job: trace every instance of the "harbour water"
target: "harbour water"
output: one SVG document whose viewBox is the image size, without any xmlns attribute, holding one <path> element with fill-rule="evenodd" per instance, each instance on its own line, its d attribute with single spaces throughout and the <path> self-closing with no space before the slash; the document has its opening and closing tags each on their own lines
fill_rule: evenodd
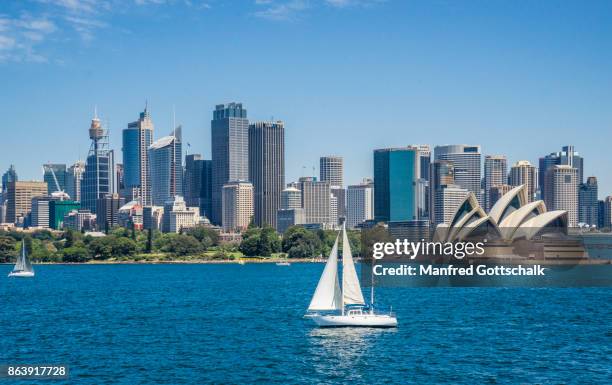
<svg viewBox="0 0 612 385">
<path fill-rule="evenodd" d="M 35 266 L 36 277 L 32 279 L 2 279 L 0 286 L 2 336 L 0 340 L 0 364 L 68 364 L 71 378 L 64 383 L 107 384 L 275 383 L 444 383 L 461 384 L 486 383 L 612 383 L 612 288 L 380 288 L 376 299 L 393 306 L 401 325 L 395 330 L 355 329 L 316 329 L 303 316 L 324 264 L 296 264 L 286 267 L 269 264 L 228 265 L 55 265 Z M 1 265 L 0 272 L 4 277 L 13 266 Z"/>
</svg>

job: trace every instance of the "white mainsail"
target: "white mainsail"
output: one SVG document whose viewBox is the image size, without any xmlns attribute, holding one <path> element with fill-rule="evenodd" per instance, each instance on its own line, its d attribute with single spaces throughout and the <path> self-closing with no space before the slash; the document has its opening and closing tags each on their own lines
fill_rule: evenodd
<svg viewBox="0 0 612 385">
<path fill-rule="evenodd" d="M 29 272 L 33 272 L 33 270 L 32 266 L 27 257 L 26 251 L 25 242 L 22 242 L 21 253 L 17 260 L 13 270 L 13 272 L 19 272 L 24 271 Z"/>
<path fill-rule="evenodd" d="M 342 281 L 343 303 L 344 305 L 355 304 L 365 304 L 363 296 L 353 260 L 349 242 L 345 227 L 343 227 L 343 258 Z"/>
<path fill-rule="evenodd" d="M 322 310 L 337 310 L 341 308 L 342 298 L 338 277 L 338 246 L 339 236 L 337 236 L 335 243 L 332 249 L 310 304 L 308 309 L 309 311 Z"/>
</svg>

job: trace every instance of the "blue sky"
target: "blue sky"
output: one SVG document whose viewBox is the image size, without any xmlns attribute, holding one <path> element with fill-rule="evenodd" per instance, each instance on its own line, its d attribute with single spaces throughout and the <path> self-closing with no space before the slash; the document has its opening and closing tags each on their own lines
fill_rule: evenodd
<svg viewBox="0 0 612 385">
<path fill-rule="evenodd" d="M 537 163 L 537 158 L 572 143 L 585 158 L 585 174 L 598 176 L 601 196 L 612 194 L 611 150 L 612 124 L 612 2 L 512 1 L 256 0 L 162 1 L 29 0 L 0 3 L 0 168 L 2 172 L 14 162 L 21 179 L 41 179 L 41 164 L 48 161 L 70 163 L 85 156 L 89 147 L 87 130 L 95 105 L 111 130 L 111 145 L 120 153 L 121 130 L 139 114 L 148 99 L 158 138 L 171 131 L 173 105 L 192 150 L 210 158 L 210 121 L 215 104 L 233 101 L 245 103 L 251 120 L 283 119 L 286 126 L 286 158 L 287 182 L 311 173 L 320 155 L 337 154 L 345 157 L 345 181 L 352 184 L 371 174 L 373 148 L 423 143 L 434 144 L 463 143 L 482 145 L 484 154 L 506 154 L 512 163 L 523 158 Z"/>
</svg>

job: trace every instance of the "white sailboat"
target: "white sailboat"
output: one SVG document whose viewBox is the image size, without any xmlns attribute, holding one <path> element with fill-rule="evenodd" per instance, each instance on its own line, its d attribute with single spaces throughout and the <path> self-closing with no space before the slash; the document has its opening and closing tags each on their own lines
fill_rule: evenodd
<svg viewBox="0 0 612 385">
<path fill-rule="evenodd" d="M 27 256 L 25 242 L 22 240 L 21 254 L 18 258 L 13 270 L 8 274 L 8 277 L 23 277 L 21 278 L 30 277 L 34 277 L 35 274 L 32 266 Z"/>
<path fill-rule="evenodd" d="M 393 313 L 380 313 L 374 311 L 373 301 L 374 297 L 372 288 L 372 296 L 370 305 L 366 306 L 357 275 L 346 231 L 343 226 L 342 235 L 343 248 L 342 269 L 342 289 L 339 284 L 338 274 L 338 244 L 340 233 L 337 237 L 314 294 L 305 317 L 311 318 L 319 327 L 397 327 L 397 320 Z"/>
</svg>

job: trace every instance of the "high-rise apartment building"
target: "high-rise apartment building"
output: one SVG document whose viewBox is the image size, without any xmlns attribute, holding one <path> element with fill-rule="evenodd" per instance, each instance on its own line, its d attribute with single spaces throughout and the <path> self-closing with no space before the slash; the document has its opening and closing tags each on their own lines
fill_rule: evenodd
<svg viewBox="0 0 612 385">
<path fill-rule="evenodd" d="M 284 125 L 282 121 L 274 122 L 256 122 L 250 125 L 248 133 L 249 173 L 249 180 L 253 184 L 254 206 L 254 223 L 259 226 L 269 225 L 277 229 L 277 212 L 280 206 L 281 192 L 285 186 L 284 139 Z"/>
<path fill-rule="evenodd" d="M 88 210 L 95 215 L 96 212 L 98 199 L 106 195 L 114 192 L 114 153 L 109 147 L 109 141 L 108 130 L 103 127 L 99 118 L 95 114 L 89 129 L 89 135 L 91 142 L 89 153 L 86 162 L 81 185 L 81 205 L 84 210 Z"/>
<path fill-rule="evenodd" d="M 484 174 L 484 206 L 487 213 L 491 209 L 492 205 L 490 193 L 492 187 L 504 184 L 507 184 L 508 175 L 507 172 L 507 158 L 503 155 L 485 155 Z"/>
<path fill-rule="evenodd" d="M 15 181 L 11 182 L 8 182 L 7 191 L 7 208 L 6 221 L 9 223 L 25 223 L 27 218 L 31 211 L 32 199 L 36 197 L 42 197 L 47 196 L 48 187 L 46 182 L 32 181 Z"/>
<path fill-rule="evenodd" d="M 374 184 L 369 181 L 364 181 L 363 183 L 355 185 L 349 185 L 347 189 L 347 213 L 346 226 L 349 228 L 354 228 L 358 225 L 366 221 L 374 218 Z"/>
<path fill-rule="evenodd" d="M 598 213 L 599 209 L 598 200 L 598 187 L 597 178 L 593 176 L 587 178 L 586 182 L 579 185 L 579 222 L 592 226 L 597 226 L 598 222 Z"/>
<path fill-rule="evenodd" d="M 310 224 L 317 224 L 323 227 L 332 227 L 334 224 L 331 217 L 331 193 L 329 181 L 317 181 L 312 177 L 303 177 L 298 180 L 298 185 L 301 192 L 302 202 L 302 206 L 304 209 L 305 223 Z"/>
<path fill-rule="evenodd" d="M 216 106 L 211 123 L 212 176 L 212 209 L 210 218 L 211 222 L 218 225 L 222 223 L 222 199 L 223 185 L 231 181 L 248 180 L 248 133 L 249 123 L 247 117 L 247 110 L 243 108 L 242 103 L 231 103 Z"/>
<path fill-rule="evenodd" d="M 175 196 L 183 196 L 183 181 L 181 128 L 180 126 L 173 131 L 172 135 L 164 137 L 154 142 L 149 148 L 148 160 L 150 169 L 149 174 L 151 183 L 151 204 L 157 206 L 162 206 L 168 201 L 173 200 Z"/>
<path fill-rule="evenodd" d="M 544 198 L 548 210 L 565 210 L 568 214 L 568 227 L 576 227 L 578 222 L 578 170 L 568 165 L 556 165 L 546 171 L 545 190 L 546 194 Z"/>
<path fill-rule="evenodd" d="M 481 204 L 483 203 L 481 192 L 481 155 L 480 146 L 474 145 L 461 145 L 452 145 L 436 146 L 434 149 L 434 156 L 435 160 L 445 160 L 453 163 L 455 184 L 474 193 Z"/>
<path fill-rule="evenodd" d="M 320 158 L 320 181 L 329 182 L 330 186 L 335 187 L 344 187 L 343 174 L 343 158 L 339 156 L 324 156 Z"/>
<path fill-rule="evenodd" d="M 420 170 L 419 166 L 418 151 L 417 147 L 406 147 L 404 148 L 390 148 L 374 150 L 374 216 L 377 221 L 391 222 L 396 221 L 406 221 L 418 219 L 417 200 L 417 183 Z"/>
<path fill-rule="evenodd" d="M 520 160 L 513 165 L 510 172 L 509 183 L 511 186 L 515 186 L 525 185 L 528 197 L 528 201 L 531 202 L 535 201 L 538 188 L 539 179 L 538 176 L 538 169 L 528 161 L 524 160 Z"/>
<path fill-rule="evenodd" d="M 224 231 L 228 232 L 243 231 L 247 228 L 253 217 L 254 212 L 253 201 L 253 186 L 250 182 L 242 181 L 234 181 L 228 183 L 223 186 L 222 204 L 223 210 L 222 222 Z"/>
<path fill-rule="evenodd" d="M 150 169 L 148 155 L 148 149 L 153 144 L 154 125 L 146 105 L 144 111 L 139 114 L 139 119 L 128 124 L 127 128 L 123 130 L 122 134 L 123 170 L 123 182 L 124 188 L 120 193 L 125 197 L 126 201 L 131 201 L 138 198 L 143 206 L 151 205 L 151 192 Z"/>
</svg>

